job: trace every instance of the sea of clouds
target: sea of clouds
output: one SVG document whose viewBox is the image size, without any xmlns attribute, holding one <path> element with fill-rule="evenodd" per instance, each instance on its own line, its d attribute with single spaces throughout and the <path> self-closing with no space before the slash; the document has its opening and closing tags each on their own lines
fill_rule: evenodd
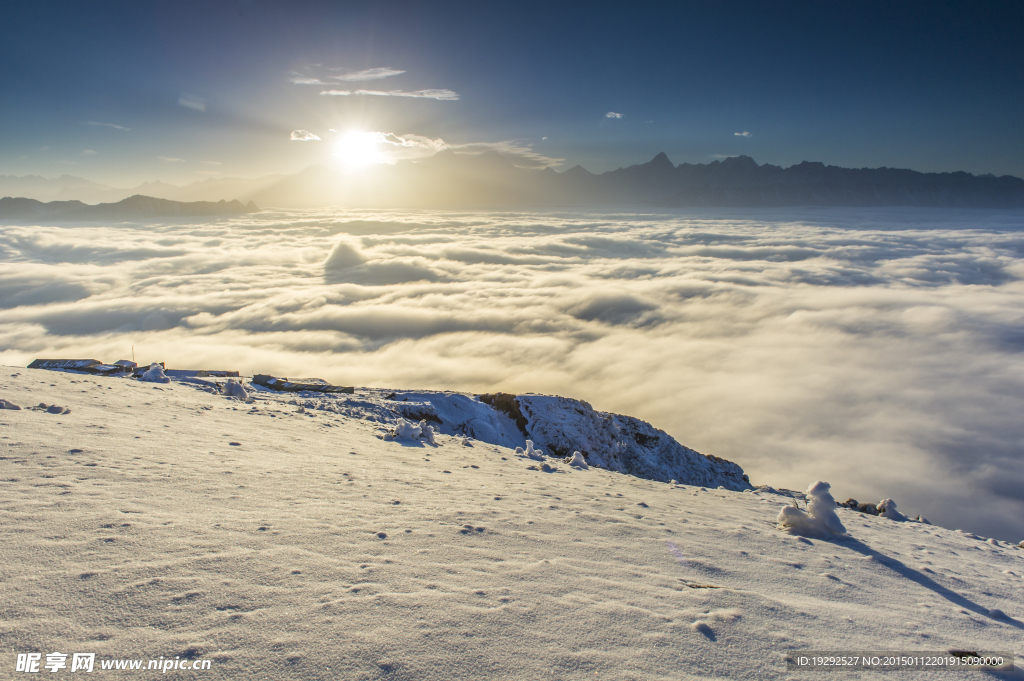
<svg viewBox="0 0 1024 681">
<path fill-rule="evenodd" d="M 829 480 L 836 497 L 873 501 L 892 496 L 904 511 L 953 527 L 1015 541 L 1024 537 L 1024 212 L 909 209 L 704 210 L 670 214 L 373 212 L 325 210 L 273 211 L 217 221 L 0 226 L 0 364 L 23 366 L 36 357 L 123 359 L 166 362 L 170 368 L 234 369 L 293 377 L 319 377 L 345 385 L 558 394 L 588 400 L 595 408 L 642 417 L 694 449 L 741 463 L 754 483 L 802 489 L 815 479 Z"/>
</svg>

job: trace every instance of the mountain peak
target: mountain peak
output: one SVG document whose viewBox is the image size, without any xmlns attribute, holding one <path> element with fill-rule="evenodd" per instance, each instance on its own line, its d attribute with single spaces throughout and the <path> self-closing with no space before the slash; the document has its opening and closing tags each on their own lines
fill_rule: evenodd
<svg viewBox="0 0 1024 681">
<path fill-rule="evenodd" d="M 746 168 L 755 169 L 759 167 L 755 160 L 751 157 L 743 155 L 733 157 L 729 157 L 722 160 L 721 165 L 724 167 L 734 169 Z"/>
<path fill-rule="evenodd" d="M 592 173 L 581 166 L 578 164 L 563 172 L 563 174 L 569 176 L 585 176 L 592 177 L 594 173 Z"/>
<path fill-rule="evenodd" d="M 670 169 L 675 169 L 675 167 L 670 160 L 665 152 L 660 152 L 646 165 L 660 168 L 663 167 Z"/>
</svg>

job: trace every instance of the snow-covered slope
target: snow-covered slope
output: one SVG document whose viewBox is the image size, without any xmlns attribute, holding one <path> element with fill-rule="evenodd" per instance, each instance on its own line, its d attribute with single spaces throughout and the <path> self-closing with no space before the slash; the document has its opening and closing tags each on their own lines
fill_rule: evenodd
<svg viewBox="0 0 1024 681">
<path fill-rule="evenodd" d="M 849 536 L 822 540 L 787 534 L 775 525 L 790 496 L 762 490 L 735 491 L 665 483 L 597 468 L 574 468 L 548 456 L 543 467 L 512 452 L 524 439 L 515 422 L 464 396 L 357 389 L 354 395 L 319 398 L 252 391 L 246 399 L 225 396 L 209 381 L 173 378 L 169 384 L 10 368 L 0 370 L 0 397 L 23 409 L 0 409 L 0 678 L 30 678 L 15 671 L 18 654 L 67 654 L 94 653 L 98 678 L 155 678 L 159 673 L 102 671 L 109 660 L 210 662 L 210 670 L 169 673 L 209 679 L 575 679 L 820 678 L 820 672 L 789 671 L 784 660 L 803 650 L 936 652 L 954 650 L 1024 652 L 1024 552 L 1015 546 L 917 522 L 900 522 L 837 508 Z M 394 425 L 396 409 L 441 428 L 435 443 L 381 438 Z M 927 679 L 927 672 L 885 673 L 886 679 Z M 78 678 L 79 672 L 41 670 L 49 678 Z M 976 672 L 942 672 L 942 678 L 979 678 Z M 872 672 L 849 672 L 844 679 L 882 677 Z M 1022 678 L 1012 670 L 992 678 Z M 460 425 L 474 437 L 453 434 Z"/>
</svg>

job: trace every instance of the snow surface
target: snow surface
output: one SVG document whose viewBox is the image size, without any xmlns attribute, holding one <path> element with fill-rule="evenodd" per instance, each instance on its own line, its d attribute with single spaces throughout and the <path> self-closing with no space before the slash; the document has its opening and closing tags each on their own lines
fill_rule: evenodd
<svg viewBox="0 0 1024 681">
<path fill-rule="evenodd" d="M 190 679 L 572 679 L 820 679 L 820 672 L 788 672 L 783 659 L 799 650 L 1004 651 L 1024 655 L 1024 551 L 1010 544 L 918 522 L 900 522 L 838 508 L 849 535 L 822 540 L 787 534 L 774 524 L 780 509 L 805 495 L 763 489 L 730 490 L 659 482 L 592 466 L 587 471 L 560 464 L 549 473 L 512 453 L 524 443 L 513 422 L 478 409 L 468 395 L 430 401 L 441 421 L 461 413 L 467 428 L 507 438 L 499 445 L 439 423 L 434 447 L 419 440 L 385 441 L 415 394 L 359 389 L 351 396 L 250 392 L 251 404 L 223 395 L 208 382 L 173 379 L 167 384 L 5 367 L 0 373 L 0 397 L 18 404 L 59 403 L 71 411 L 59 414 L 30 409 L 0 411 L 0 603 L 3 607 L 1 668 L 13 678 L 16 652 L 96 652 L 98 659 L 184 657 L 212 661 L 212 668 Z M 889 673 L 885 679 L 927 679 L 921 672 Z M 942 678 L 978 679 L 977 672 L 943 672 Z M 843 679 L 877 678 L 880 674 L 850 672 Z M 1019 671 L 990 677 L 1023 678 Z"/>
</svg>

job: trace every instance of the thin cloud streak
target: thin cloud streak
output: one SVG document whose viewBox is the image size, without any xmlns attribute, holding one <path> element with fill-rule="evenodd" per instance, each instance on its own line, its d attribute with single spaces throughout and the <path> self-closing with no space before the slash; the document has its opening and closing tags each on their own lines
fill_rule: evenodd
<svg viewBox="0 0 1024 681">
<path fill-rule="evenodd" d="M 299 74 L 293 74 L 289 76 L 289 80 L 294 84 L 307 85 L 320 85 L 324 86 L 332 84 L 316 77 L 306 76 Z"/>
<path fill-rule="evenodd" d="M 338 75 L 329 76 L 333 80 L 347 82 L 357 82 L 383 79 L 405 73 L 405 71 L 386 67 L 378 67 L 352 72 L 345 72 Z M 328 71 L 344 70 L 332 68 Z"/>
<path fill-rule="evenodd" d="M 296 71 L 291 72 L 288 77 L 291 83 L 302 85 L 328 85 L 341 82 L 363 82 L 383 79 L 407 73 L 403 70 L 395 69 L 388 67 L 377 67 L 356 71 L 350 71 L 341 67 L 333 67 L 322 70 L 329 73 L 321 75 L 310 75 Z"/>
<path fill-rule="evenodd" d="M 520 167 L 541 169 L 558 167 L 564 163 L 565 159 L 550 157 L 535 151 L 530 145 L 512 141 L 501 141 L 497 142 L 483 142 L 449 145 L 456 153 L 477 154 L 489 151 L 495 151 L 507 158 L 515 165 Z"/>
<path fill-rule="evenodd" d="M 130 131 L 130 128 L 123 126 L 111 123 L 100 122 L 92 121 L 88 121 L 85 125 L 105 127 L 125 131 Z"/>
<path fill-rule="evenodd" d="M 398 90 L 383 91 L 373 90 L 363 90 L 361 89 L 352 91 L 348 90 L 325 90 L 320 92 L 320 95 L 333 96 L 374 96 L 420 98 L 431 99 L 446 101 L 455 101 L 460 99 L 460 95 L 450 90 L 444 89 L 428 89 L 409 92 Z"/>
<path fill-rule="evenodd" d="M 178 102 L 179 106 L 201 112 L 206 112 L 206 104 L 201 98 L 188 94 L 183 94 L 179 97 Z"/>
<path fill-rule="evenodd" d="M 439 152 L 450 147 L 442 138 L 433 139 L 424 136 L 412 134 L 396 135 L 392 133 L 374 132 L 376 133 L 368 133 L 375 141 L 383 162 L 393 164 L 403 160 L 412 160 L 430 157 Z"/>
</svg>

